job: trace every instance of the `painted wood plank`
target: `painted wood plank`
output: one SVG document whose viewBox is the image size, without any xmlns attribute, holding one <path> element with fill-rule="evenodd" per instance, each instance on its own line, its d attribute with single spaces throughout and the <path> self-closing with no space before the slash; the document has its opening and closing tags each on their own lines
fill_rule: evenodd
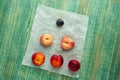
<svg viewBox="0 0 120 80">
<path fill-rule="evenodd" d="M 0 0 L 0 80 L 120 80 L 120 0 L 17 0 Z M 23 66 L 21 64 L 28 42 L 32 25 L 36 10 L 37 6 L 39 3 L 43 4 L 47 6 L 53 7 L 57 9 L 60 9 L 77 13 L 79 14 L 88 15 L 90 19 L 89 20 L 89 26 L 85 44 L 83 57 L 82 60 L 82 64 L 80 72 L 80 78 L 76 79 L 68 77 L 42 70 Z"/>
</svg>

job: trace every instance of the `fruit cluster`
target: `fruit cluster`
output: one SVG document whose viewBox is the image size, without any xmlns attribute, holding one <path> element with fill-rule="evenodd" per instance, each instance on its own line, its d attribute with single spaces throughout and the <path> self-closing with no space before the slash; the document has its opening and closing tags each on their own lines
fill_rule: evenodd
<svg viewBox="0 0 120 80">
<path fill-rule="evenodd" d="M 62 55 L 58 54 L 53 54 L 50 59 L 50 63 L 52 67 L 56 68 L 60 68 L 63 64 L 64 63 L 64 59 Z M 69 50 L 73 49 L 74 45 L 75 47 L 75 42 L 68 36 L 64 36 L 61 40 L 61 48 L 64 50 Z M 32 60 L 33 64 L 37 66 L 41 66 L 45 61 L 45 54 L 42 52 L 35 52 L 32 56 Z M 43 46 L 48 47 L 52 45 L 53 41 L 54 40 L 52 35 L 48 34 L 42 34 L 44 35 L 40 36 L 40 42 Z M 68 66 L 69 70 L 73 72 L 77 72 L 80 68 L 80 62 L 77 60 L 73 59 L 68 62 Z"/>
<path fill-rule="evenodd" d="M 56 53 L 52 55 L 51 54 L 50 60 L 49 60 L 51 65 L 53 68 L 57 68 L 57 69 L 61 67 L 62 67 L 63 63 L 64 63 L 64 59 L 63 56 L 57 53 Z M 60 43 L 62 49 L 67 51 L 73 49 L 75 47 L 75 43 L 73 39 L 72 38 L 68 36 L 63 36 L 65 37 L 62 37 L 61 41 L 61 45 Z M 42 52 L 35 52 L 32 56 L 32 63 L 37 66 L 41 66 L 45 61 L 45 54 Z M 44 34 L 42 35 L 41 35 L 39 40 L 41 45 L 45 46 L 43 47 L 47 47 L 51 46 L 54 40 L 54 37 L 50 34 Z M 68 63 L 68 69 L 73 72 L 77 72 L 80 68 L 80 62 L 79 61 L 75 59 L 71 59 Z M 64 23 L 62 19 L 58 19 L 56 22 L 57 26 L 59 26 L 59 27 L 63 25 Z"/>
</svg>

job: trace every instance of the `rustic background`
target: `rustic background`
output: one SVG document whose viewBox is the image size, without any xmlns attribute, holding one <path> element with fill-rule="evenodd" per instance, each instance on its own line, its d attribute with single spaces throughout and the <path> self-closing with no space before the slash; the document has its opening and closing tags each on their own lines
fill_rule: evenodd
<svg viewBox="0 0 120 80">
<path fill-rule="evenodd" d="M 120 0 L 0 0 L 0 80 L 120 80 Z M 68 77 L 42 70 L 34 68 L 32 68 L 21 65 L 22 60 L 25 53 L 28 42 L 30 35 L 31 29 L 37 6 L 39 3 L 58 9 L 60 9 L 73 12 L 80 14 L 87 15 L 89 16 L 89 20 L 88 31 L 85 43 L 84 51 L 82 61 L 79 79 L 72 78 Z"/>
</svg>

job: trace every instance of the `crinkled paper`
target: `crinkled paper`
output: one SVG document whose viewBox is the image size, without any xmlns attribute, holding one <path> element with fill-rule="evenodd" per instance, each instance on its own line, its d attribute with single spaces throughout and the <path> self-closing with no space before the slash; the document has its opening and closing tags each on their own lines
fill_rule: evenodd
<svg viewBox="0 0 120 80">
<path fill-rule="evenodd" d="M 80 61 L 81 62 L 82 55 L 83 51 L 84 43 L 86 35 L 88 23 L 88 17 L 83 15 L 80 15 L 75 13 L 69 12 L 62 10 L 60 10 L 48 7 L 43 5 L 39 5 L 37 9 L 33 24 L 32 28 L 31 33 L 28 44 L 24 58 L 22 64 L 28 66 L 33 67 L 37 67 L 32 63 L 31 58 L 32 54 L 39 51 L 44 53 L 46 57 L 45 62 L 42 66 L 36 68 L 39 68 L 60 74 L 72 77 L 74 77 L 78 78 L 79 76 L 79 71 L 75 73 L 71 73 L 68 68 L 68 64 L 69 60 L 74 59 L 76 59 Z M 75 46 L 72 50 L 68 51 L 66 51 L 62 50 L 60 45 L 61 39 L 64 36 L 70 36 L 75 42 Z M 54 53 L 58 53 L 62 55 L 64 59 L 64 61 L 63 66 L 59 69 L 52 68 L 52 66 L 50 64 L 50 58 Z M 44 47 L 40 44 L 39 39 L 42 34 L 46 34 L 44 33 L 52 34 L 54 38 L 54 42 L 53 42 L 52 46 L 48 47 Z M 61 27 L 57 27 L 56 25 L 56 21 L 59 17 L 60 18 L 64 20 L 64 25 Z"/>
</svg>

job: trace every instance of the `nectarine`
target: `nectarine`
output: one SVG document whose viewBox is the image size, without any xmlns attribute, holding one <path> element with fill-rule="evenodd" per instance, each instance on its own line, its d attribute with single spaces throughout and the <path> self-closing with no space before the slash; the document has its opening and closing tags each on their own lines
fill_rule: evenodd
<svg viewBox="0 0 120 80">
<path fill-rule="evenodd" d="M 57 54 L 53 54 L 50 59 L 50 61 L 51 65 L 55 68 L 60 68 L 63 64 L 64 60 L 62 56 L 63 55 Z"/>
<path fill-rule="evenodd" d="M 32 61 L 34 65 L 39 66 L 40 66 L 44 63 L 45 59 L 45 55 L 41 52 L 35 52 L 32 56 Z"/>
</svg>

